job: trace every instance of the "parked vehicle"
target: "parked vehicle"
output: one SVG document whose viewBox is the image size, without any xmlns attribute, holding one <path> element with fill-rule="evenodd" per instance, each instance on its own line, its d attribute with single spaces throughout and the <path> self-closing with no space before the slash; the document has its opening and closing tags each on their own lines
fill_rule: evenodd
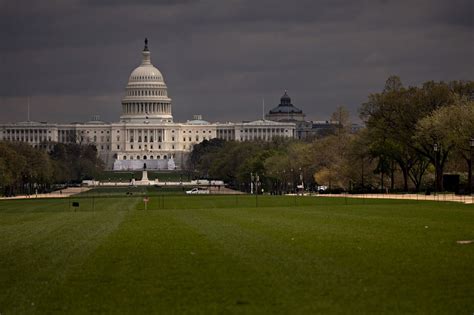
<svg viewBox="0 0 474 315">
<path fill-rule="evenodd" d="M 194 188 L 185 192 L 187 193 L 185 194 L 208 194 L 210 193 L 209 189 L 203 188 Z"/>
</svg>

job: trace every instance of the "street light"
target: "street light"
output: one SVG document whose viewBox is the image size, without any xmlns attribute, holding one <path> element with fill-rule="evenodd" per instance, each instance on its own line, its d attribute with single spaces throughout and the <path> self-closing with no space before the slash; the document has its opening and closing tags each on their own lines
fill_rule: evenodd
<svg viewBox="0 0 474 315">
<path fill-rule="evenodd" d="M 301 166 L 299 169 L 300 173 L 301 191 L 302 195 L 304 195 L 304 185 L 303 174 Z"/>
<path fill-rule="evenodd" d="M 472 172 L 473 152 L 474 144 L 474 138 L 472 138 L 469 140 L 470 148 L 470 154 L 469 173 L 469 192 L 471 195 L 474 189 L 474 188 Z"/>
<path fill-rule="evenodd" d="M 281 190 L 284 190 L 285 195 L 287 191 L 287 185 L 286 172 L 287 171 L 283 170 L 283 174 L 281 184 Z"/>
<path fill-rule="evenodd" d="M 255 185 L 255 189 L 258 195 L 258 189 L 260 178 L 257 172 L 255 175 L 255 181 L 256 181 Z"/>
<path fill-rule="evenodd" d="M 252 172 L 250 173 L 251 177 L 251 184 L 250 182 L 251 188 L 250 186 L 251 190 L 251 194 L 253 194 L 253 188 L 254 176 Z"/>
<path fill-rule="evenodd" d="M 437 163 L 437 157 L 439 149 L 439 145 L 436 143 L 434 143 L 433 148 L 435 154 L 434 158 L 435 162 L 435 180 L 434 191 L 434 195 L 436 195 L 438 182 L 438 178 Z"/>
</svg>

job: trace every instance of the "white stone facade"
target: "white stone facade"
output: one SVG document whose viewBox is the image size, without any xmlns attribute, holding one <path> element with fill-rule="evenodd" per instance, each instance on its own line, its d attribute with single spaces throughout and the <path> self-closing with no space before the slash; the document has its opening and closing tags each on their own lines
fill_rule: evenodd
<svg viewBox="0 0 474 315">
<path fill-rule="evenodd" d="M 92 144 L 96 146 L 99 156 L 106 164 L 108 169 L 140 169 L 146 162 L 149 169 L 168 169 L 169 161 L 172 157 L 177 169 L 184 168 L 187 156 L 194 145 L 203 141 L 217 138 L 227 140 L 242 141 L 257 140 L 268 141 L 275 137 L 295 137 L 295 124 L 291 122 L 277 122 L 265 120 L 258 120 L 253 122 L 233 123 L 210 123 L 197 116 L 192 120 L 182 123 L 173 122 L 172 109 L 172 101 L 168 94 L 162 73 L 151 64 L 151 55 L 146 44 L 142 54 L 142 63 L 131 73 L 122 102 L 122 114 L 119 122 L 111 123 L 102 122 L 97 119 L 84 123 L 61 124 L 32 122 L 24 122 L 4 124 L 0 124 L 0 140 L 25 142 L 37 147 L 49 149 L 56 143 L 77 143 Z"/>
</svg>

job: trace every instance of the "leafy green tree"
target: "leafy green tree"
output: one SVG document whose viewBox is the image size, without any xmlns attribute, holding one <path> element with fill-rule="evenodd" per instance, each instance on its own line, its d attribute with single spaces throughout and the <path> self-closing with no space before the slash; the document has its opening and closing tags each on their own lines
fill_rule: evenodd
<svg viewBox="0 0 474 315">
<path fill-rule="evenodd" d="M 404 190 L 408 190 L 408 179 L 412 180 L 418 190 L 420 186 L 421 178 L 425 172 L 427 166 L 427 162 L 433 154 L 428 151 L 433 151 L 433 143 L 420 142 L 414 141 L 419 121 L 426 117 L 439 108 L 452 104 L 458 93 L 465 94 L 472 90 L 472 82 L 464 82 L 454 81 L 450 83 L 428 81 L 421 88 L 415 87 L 404 88 L 399 78 L 391 76 L 387 81 L 383 92 L 369 95 L 368 101 L 361 106 L 360 113 L 361 117 L 365 122 L 370 134 L 372 146 L 375 150 L 373 152 L 378 154 L 383 153 L 385 158 L 396 161 L 404 177 Z M 439 160 L 444 163 L 442 155 Z M 441 172 L 438 165 L 437 172 Z"/>
<path fill-rule="evenodd" d="M 460 154 L 467 163 L 468 167 L 468 183 L 472 178 L 472 164 L 469 141 L 472 137 L 474 133 L 474 102 L 466 99 L 458 97 L 451 105 L 439 108 L 430 115 L 420 120 L 417 126 L 417 132 L 414 138 L 417 142 L 420 148 L 420 152 L 429 159 L 434 166 L 436 177 L 436 186 L 437 190 L 443 190 L 442 181 L 445 165 L 450 154 L 454 151 Z M 437 150 L 433 147 L 435 143 Z"/>
</svg>

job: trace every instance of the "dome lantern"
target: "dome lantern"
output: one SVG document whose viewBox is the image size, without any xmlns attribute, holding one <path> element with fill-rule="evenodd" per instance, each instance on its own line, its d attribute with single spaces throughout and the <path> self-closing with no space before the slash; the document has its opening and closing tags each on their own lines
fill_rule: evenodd
<svg viewBox="0 0 474 315">
<path fill-rule="evenodd" d="M 142 64 L 140 65 L 151 65 L 151 56 L 150 52 L 148 48 L 148 40 L 149 39 L 145 38 L 145 44 L 144 48 L 142 52 L 143 59 L 142 60 Z"/>
</svg>

